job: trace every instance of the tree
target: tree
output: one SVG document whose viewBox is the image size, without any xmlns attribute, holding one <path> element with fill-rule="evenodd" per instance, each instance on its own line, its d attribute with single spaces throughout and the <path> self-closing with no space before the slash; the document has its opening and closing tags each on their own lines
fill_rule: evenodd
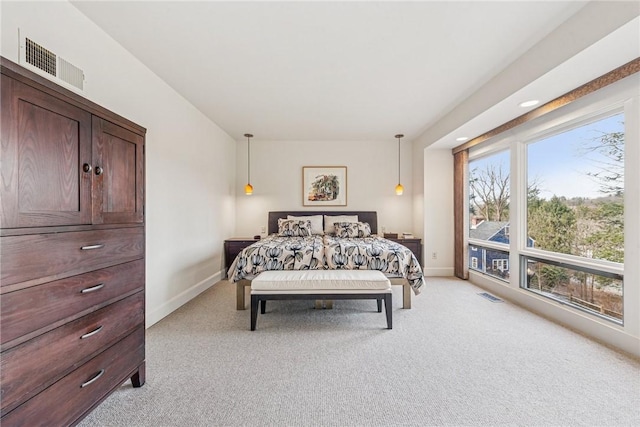
<svg viewBox="0 0 640 427">
<path fill-rule="evenodd" d="M 474 168 L 470 174 L 470 200 L 471 212 L 477 214 L 490 221 L 501 221 L 508 220 L 508 213 L 510 192 L 509 183 L 509 172 L 505 171 L 502 165 L 488 165 L 483 169 Z"/>
<path fill-rule="evenodd" d="M 566 269 L 554 266 L 549 265 L 545 265 L 541 267 L 539 272 L 540 288 L 549 291 L 554 291 L 556 287 L 566 282 L 569 278 Z"/>
<path fill-rule="evenodd" d="M 550 201 L 541 200 L 538 205 L 529 207 L 528 218 L 528 233 L 530 237 L 534 239 L 538 248 L 545 250 L 561 253 L 571 254 L 576 232 L 576 220 L 575 213 L 564 203 L 557 196 L 553 196 Z"/>
<path fill-rule="evenodd" d="M 534 239 L 538 248 L 549 251 L 570 254 L 572 249 L 576 229 L 576 218 L 572 209 L 560 198 L 553 196 L 549 201 L 537 198 L 528 205 L 528 235 Z M 564 268 L 548 265 L 543 265 L 536 268 L 532 282 L 538 284 L 538 289 L 550 292 L 555 291 L 556 287 L 567 282 L 569 276 Z"/>
<path fill-rule="evenodd" d="M 622 195 L 624 191 L 624 132 L 612 132 L 608 133 L 602 132 L 600 136 L 594 138 L 582 147 L 585 154 L 593 152 L 600 154 L 603 160 L 594 160 L 599 170 L 596 172 L 587 172 L 587 174 L 595 179 L 600 185 L 600 192 L 606 195 Z"/>
<path fill-rule="evenodd" d="M 598 172 L 586 172 L 600 184 L 599 192 L 610 197 L 603 200 L 599 200 L 588 206 L 580 206 L 575 210 L 578 217 L 578 232 L 576 238 L 576 253 L 581 256 L 623 263 L 624 257 L 624 132 L 603 133 L 598 137 L 593 139 L 582 147 L 585 153 L 596 152 L 603 159 L 595 161 L 598 168 Z M 620 297 L 622 293 L 621 282 L 602 276 L 583 273 L 575 276 L 582 283 L 581 297 L 594 303 L 594 287 L 601 289 L 605 287 L 617 288 Z M 620 310 L 614 306 L 618 299 L 604 298 L 601 304 L 614 311 Z M 586 297 L 590 289 L 590 298 Z"/>
</svg>

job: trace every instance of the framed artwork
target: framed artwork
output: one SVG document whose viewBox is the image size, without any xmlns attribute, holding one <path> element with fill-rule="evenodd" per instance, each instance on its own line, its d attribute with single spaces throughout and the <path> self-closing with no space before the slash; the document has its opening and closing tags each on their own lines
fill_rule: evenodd
<svg viewBox="0 0 640 427">
<path fill-rule="evenodd" d="M 303 166 L 303 206 L 347 206 L 347 166 Z"/>
</svg>

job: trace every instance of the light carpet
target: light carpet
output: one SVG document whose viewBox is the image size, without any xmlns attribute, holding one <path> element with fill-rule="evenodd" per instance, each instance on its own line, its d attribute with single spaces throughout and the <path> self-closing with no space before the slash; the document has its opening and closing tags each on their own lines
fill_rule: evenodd
<svg viewBox="0 0 640 427">
<path fill-rule="evenodd" d="M 403 310 L 401 288 L 394 285 L 393 330 L 387 330 L 384 312 L 377 314 L 375 301 L 335 301 L 333 310 L 314 310 L 310 301 L 274 301 L 267 304 L 267 314 L 258 316 L 257 331 L 249 331 L 249 310 L 235 311 L 235 284 L 222 281 L 147 330 L 147 382 L 142 388 L 133 389 L 128 381 L 82 421 L 81 426 L 480 426 L 510 425 L 527 426 L 640 426 L 640 362 L 542 318 L 508 302 L 493 302 L 478 295 L 484 291 L 466 282 L 451 278 L 428 278 L 423 293 L 413 299 L 413 309 Z"/>
</svg>

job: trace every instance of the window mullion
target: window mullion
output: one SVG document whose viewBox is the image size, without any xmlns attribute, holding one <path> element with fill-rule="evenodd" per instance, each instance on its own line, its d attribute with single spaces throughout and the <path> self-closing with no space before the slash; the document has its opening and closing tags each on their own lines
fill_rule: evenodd
<svg viewBox="0 0 640 427">
<path fill-rule="evenodd" d="M 511 144 L 511 148 L 510 152 L 511 158 L 510 167 L 511 187 L 510 212 L 511 229 L 510 250 L 509 262 L 510 260 L 510 286 L 517 289 L 520 285 L 520 275 L 519 250 L 526 245 L 526 189 L 527 185 L 526 180 L 526 160 L 522 142 L 518 140 L 514 140 Z"/>
</svg>

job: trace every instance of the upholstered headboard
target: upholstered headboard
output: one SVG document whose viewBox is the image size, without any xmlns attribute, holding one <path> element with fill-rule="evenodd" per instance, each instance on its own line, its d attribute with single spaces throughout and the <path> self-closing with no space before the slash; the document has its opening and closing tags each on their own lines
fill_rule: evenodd
<svg viewBox="0 0 640 427">
<path fill-rule="evenodd" d="M 298 216 L 323 215 L 358 215 L 358 220 L 361 222 L 366 222 L 370 224 L 372 234 L 377 234 L 377 212 L 373 211 L 273 211 L 268 213 L 268 234 L 278 233 L 278 218 L 285 218 L 289 215 Z"/>
</svg>

